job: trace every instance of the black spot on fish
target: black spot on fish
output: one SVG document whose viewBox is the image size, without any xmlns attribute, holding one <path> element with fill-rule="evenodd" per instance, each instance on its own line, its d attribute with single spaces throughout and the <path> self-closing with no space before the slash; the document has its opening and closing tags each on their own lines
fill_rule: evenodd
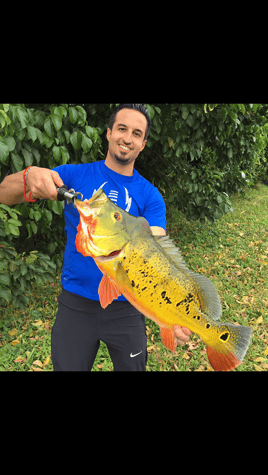
<svg viewBox="0 0 268 475">
<path fill-rule="evenodd" d="M 132 287 L 135 287 L 135 283 L 132 279 L 131 283 Z"/>
<path fill-rule="evenodd" d="M 171 300 L 167 297 L 164 299 L 165 301 L 166 302 L 169 304 L 172 304 Z"/>
<path fill-rule="evenodd" d="M 161 293 L 161 297 L 164 298 L 165 298 L 166 294 L 166 291 L 164 291 Z"/>
<path fill-rule="evenodd" d="M 211 325 L 208 323 L 206 326 L 207 329 L 209 329 Z"/>
<path fill-rule="evenodd" d="M 199 319 L 200 321 L 200 316 L 199 315 L 196 317 L 198 321 Z"/>
<path fill-rule="evenodd" d="M 145 287 L 141 289 L 143 291 L 147 289 L 147 287 Z"/>
<path fill-rule="evenodd" d="M 222 333 L 224 334 L 220 335 L 220 339 L 224 340 L 222 341 L 227 341 L 229 336 L 229 332 L 225 332 L 227 333 Z"/>
<path fill-rule="evenodd" d="M 154 287 L 154 289 L 159 285 L 157 284 L 155 284 Z"/>
<path fill-rule="evenodd" d="M 195 316 L 193 316 L 193 319 L 198 318 Z"/>
</svg>

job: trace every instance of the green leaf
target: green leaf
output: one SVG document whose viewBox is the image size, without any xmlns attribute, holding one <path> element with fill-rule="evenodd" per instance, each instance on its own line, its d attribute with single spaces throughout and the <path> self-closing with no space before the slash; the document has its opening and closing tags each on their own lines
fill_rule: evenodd
<svg viewBox="0 0 268 475">
<path fill-rule="evenodd" d="M 43 213 L 45 214 L 46 218 L 49 223 L 50 224 L 53 218 L 53 216 L 51 212 L 49 210 L 45 209 L 44 209 Z"/>
<path fill-rule="evenodd" d="M 10 224 L 10 221 L 8 224 L 9 229 L 11 234 L 15 236 L 19 236 L 20 234 L 20 232 L 17 225 Z"/>
<path fill-rule="evenodd" d="M 64 115 L 64 118 L 67 114 L 67 111 L 65 107 L 61 105 L 62 106 L 60 106 L 56 109 L 58 109 L 58 112 L 61 118 L 63 118 Z M 54 112 L 55 114 L 55 111 Z"/>
<path fill-rule="evenodd" d="M 229 148 L 227 154 L 227 155 L 229 158 L 230 160 L 233 156 L 233 152 L 232 148 Z"/>
<path fill-rule="evenodd" d="M 236 120 L 237 118 L 237 114 L 231 111 L 228 111 L 228 112 L 229 117 L 233 120 Z"/>
<path fill-rule="evenodd" d="M 53 155 L 56 161 L 59 162 L 61 158 L 61 147 L 55 146 L 54 146 L 52 150 Z"/>
<path fill-rule="evenodd" d="M 10 152 L 12 152 L 14 149 L 16 145 L 16 143 L 13 137 L 8 136 L 6 137 L 5 138 L 5 142 L 8 146 Z"/>
<path fill-rule="evenodd" d="M 195 122 L 194 116 L 191 114 L 189 114 L 187 118 L 186 123 L 191 127 L 193 127 Z"/>
<path fill-rule="evenodd" d="M 240 110 L 241 110 L 244 115 L 246 111 L 245 108 L 244 104 L 239 104 Z"/>
<path fill-rule="evenodd" d="M 1 128 L 4 128 L 6 123 L 5 124 L 5 120 L 0 114 L 0 118 Z M 0 112 L 4 112 L 2 111 L 0 110 Z"/>
<path fill-rule="evenodd" d="M 33 154 L 24 148 L 22 148 L 21 153 L 22 153 L 25 160 L 25 164 L 27 168 L 28 167 L 32 165 L 33 163 Z"/>
<path fill-rule="evenodd" d="M 91 148 L 93 143 L 91 139 L 89 138 L 84 134 L 82 134 L 82 147 L 85 153 L 87 153 Z"/>
<path fill-rule="evenodd" d="M 154 118 L 155 112 L 154 108 L 150 105 L 149 104 L 145 104 L 146 108 L 147 107 L 149 115 L 151 120 Z"/>
<path fill-rule="evenodd" d="M 11 122 L 11 121 L 9 117 L 7 115 L 5 111 L 1 110 L 0 109 L 0 114 L 3 116 L 4 120 L 4 122 L 6 122 L 8 126 Z"/>
<path fill-rule="evenodd" d="M 189 111 L 186 106 L 182 106 L 182 117 L 185 121 L 186 120 L 189 114 Z"/>
<path fill-rule="evenodd" d="M 7 287 L 10 283 L 10 276 L 7 274 L 4 274 L 0 275 L 0 285 L 7 285 Z"/>
<path fill-rule="evenodd" d="M 19 220 L 12 218 L 10 220 L 9 218 L 8 224 L 11 224 L 17 226 L 22 226 L 22 224 Z"/>
<path fill-rule="evenodd" d="M 70 106 L 69 111 L 70 122 L 73 124 L 77 121 L 78 117 L 78 112 L 76 108 L 75 107 L 71 107 Z"/>
<path fill-rule="evenodd" d="M 66 143 L 69 144 L 70 142 L 70 132 L 67 130 L 63 130 L 64 136 L 65 134 Z"/>
<path fill-rule="evenodd" d="M 32 126 L 28 125 L 27 128 L 29 136 L 30 139 L 34 142 L 37 138 L 37 134 L 36 129 Z"/>
<path fill-rule="evenodd" d="M 26 111 L 18 107 L 16 111 L 16 114 L 21 124 L 21 127 L 24 128 L 26 127 L 29 121 L 27 115 Z"/>
<path fill-rule="evenodd" d="M 69 160 L 70 156 L 69 157 L 69 153 L 66 147 L 65 146 L 61 146 L 60 148 L 61 150 L 61 154 L 62 158 L 61 162 L 62 164 L 66 164 Z"/>
<path fill-rule="evenodd" d="M 51 114 L 51 119 L 56 130 L 57 131 L 59 131 L 61 129 L 62 125 L 62 120 L 60 116 L 56 114 Z"/>
<path fill-rule="evenodd" d="M 43 214 L 39 211 L 34 211 L 34 218 L 36 222 L 37 220 L 37 222 L 41 219 L 42 215 Z"/>
<path fill-rule="evenodd" d="M 76 131 L 71 134 L 70 139 L 71 143 L 75 150 L 80 150 L 81 147 L 82 135 L 81 131 Z"/>
<path fill-rule="evenodd" d="M 0 298 L 6 299 L 5 300 L 9 303 L 12 299 L 12 294 L 10 290 L 8 289 L 1 289 L 0 287 Z"/>
<path fill-rule="evenodd" d="M 21 275 L 23 276 L 27 274 L 28 270 L 28 266 L 26 264 L 22 264 L 21 267 Z"/>
<path fill-rule="evenodd" d="M 37 225 L 32 221 L 30 221 L 31 229 L 32 227 L 33 234 L 36 234 L 37 232 Z"/>
<path fill-rule="evenodd" d="M 63 210 L 63 206 L 64 205 L 60 204 L 65 202 L 53 201 L 52 204 L 52 209 L 56 214 L 61 215 L 62 215 Z"/>
<path fill-rule="evenodd" d="M 7 146 L 1 139 L 0 141 L 0 162 L 4 163 L 6 165 L 8 164 L 9 152 L 8 144 Z"/>
<path fill-rule="evenodd" d="M 15 155 L 12 151 L 11 156 L 11 160 L 13 164 L 16 171 L 17 172 L 19 172 L 23 170 L 24 163 L 22 159 L 22 158 L 18 157 L 20 156 L 16 154 Z"/>
<path fill-rule="evenodd" d="M 90 139 L 93 139 L 94 133 L 93 135 L 94 129 L 90 126 L 86 126 L 86 133 Z"/>
<path fill-rule="evenodd" d="M 83 122 L 86 121 L 87 115 L 87 114 L 84 108 L 80 106 L 76 106 L 76 109 L 80 112 Z"/>
<path fill-rule="evenodd" d="M 51 116 L 47 116 L 49 117 L 46 117 L 44 124 L 44 128 L 46 132 L 49 137 L 53 138 L 54 136 L 53 128 L 52 127 Z"/>
</svg>

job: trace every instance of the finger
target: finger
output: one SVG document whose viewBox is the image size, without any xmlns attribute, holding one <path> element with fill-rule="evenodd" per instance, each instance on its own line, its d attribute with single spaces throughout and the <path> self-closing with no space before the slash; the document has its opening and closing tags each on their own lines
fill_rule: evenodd
<svg viewBox="0 0 268 475">
<path fill-rule="evenodd" d="M 182 332 L 186 335 L 189 336 L 192 334 L 192 331 L 190 330 L 186 327 L 181 327 Z"/>
<path fill-rule="evenodd" d="M 183 332 L 181 327 L 179 325 L 175 325 L 174 327 L 174 331 L 175 335 L 178 340 L 179 341 L 184 342 L 188 341 L 189 337 Z"/>
<path fill-rule="evenodd" d="M 58 173 L 56 171 L 52 171 L 52 177 L 54 182 L 59 188 L 64 185 L 64 184 Z"/>
<path fill-rule="evenodd" d="M 58 173 L 54 171 L 50 171 L 50 176 L 46 180 L 44 183 L 44 194 L 45 192 L 47 198 L 53 201 L 57 201 L 57 189 L 55 185 L 56 185 L 60 188 L 63 184 L 63 182 Z"/>
</svg>

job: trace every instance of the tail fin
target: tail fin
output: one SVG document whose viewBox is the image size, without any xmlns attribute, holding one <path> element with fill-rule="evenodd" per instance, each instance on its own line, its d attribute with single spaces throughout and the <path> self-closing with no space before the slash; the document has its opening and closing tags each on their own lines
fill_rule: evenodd
<svg viewBox="0 0 268 475">
<path fill-rule="evenodd" d="M 221 344 L 222 348 L 218 349 L 207 346 L 207 355 L 210 363 L 213 369 L 217 371 L 228 371 L 233 369 L 241 364 L 246 353 L 248 349 L 251 339 L 252 329 L 248 327 L 242 326 L 237 326 L 230 324 L 223 324 L 226 328 L 226 332 L 222 333 L 219 338 L 222 339 L 221 343 L 226 342 L 224 346 Z"/>
</svg>

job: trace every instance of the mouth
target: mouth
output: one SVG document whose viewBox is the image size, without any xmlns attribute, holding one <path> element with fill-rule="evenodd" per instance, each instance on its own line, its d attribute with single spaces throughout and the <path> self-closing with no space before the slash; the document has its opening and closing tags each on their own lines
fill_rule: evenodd
<svg viewBox="0 0 268 475">
<path fill-rule="evenodd" d="M 119 144 L 119 147 L 121 151 L 125 153 L 130 151 L 131 149 L 131 148 L 122 144 Z"/>
</svg>

